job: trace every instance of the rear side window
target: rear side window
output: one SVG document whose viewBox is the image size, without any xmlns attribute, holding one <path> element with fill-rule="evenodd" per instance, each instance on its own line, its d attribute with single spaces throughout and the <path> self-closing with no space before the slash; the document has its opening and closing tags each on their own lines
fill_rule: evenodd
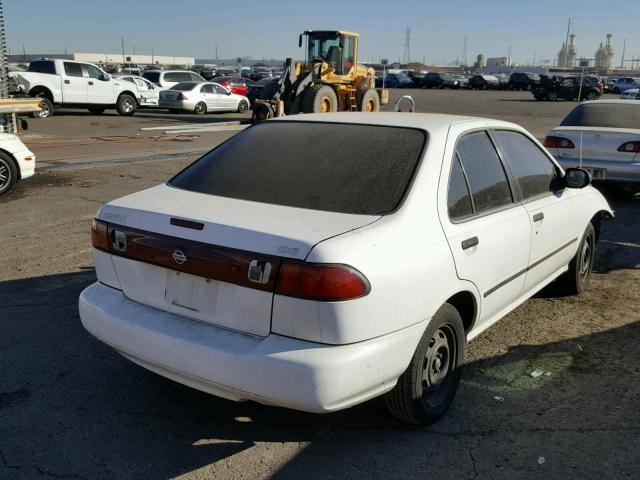
<svg viewBox="0 0 640 480">
<path fill-rule="evenodd" d="M 64 62 L 65 75 L 70 76 L 81 77 L 83 76 L 82 65 L 78 63 L 68 62 Z"/>
<path fill-rule="evenodd" d="M 496 131 L 495 135 L 512 173 L 517 178 L 523 198 L 526 200 L 553 192 L 558 184 L 558 174 L 555 166 L 534 142 L 521 133 L 509 131 Z"/>
<path fill-rule="evenodd" d="M 505 171 L 501 161 L 487 133 L 482 131 L 465 135 L 457 144 L 456 151 L 465 173 L 471 191 L 475 214 L 495 209 L 513 203 L 513 199 Z"/>
<path fill-rule="evenodd" d="M 54 62 L 45 60 L 39 61 L 34 61 L 29 64 L 28 71 L 33 72 L 51 74 L 56 74 L 55 66 Z"/>
<path fill-rule="evenodd" d="M 169 184 L 178 188 L 225 197 L 300 208 L 355 214 L 380 215 L 390 213 L 398 207 L 408 188 L 427 140 L 425 132 L 417 129 L 381 126 L 299 121 L 271 121 L 254 125 L 210 152 L 170 180 Z"/>
<path fill-rule="evenodd" d="M 190 82 L 181 82 L 174 85 L 170 88 L 170 90 L 189 91 L 193 89 L 196 85 L 196 82 L 192 82 L 188 81 Z"/>
<path fill-rule="evenodd" d="M 210 84 L 206 84 L 202 86 L 200 90 L 201 93 L 214 93 L 213 85 Z"/>
<path fill-rule="evenodd" d="M 150 81 L 154 83 L 158 83 L 160 76 L 160 72 L 152 71 L 146 71 L 148 72 L 144 72 L 143 77 Z"/>
<path fill-rule="evenodd" d="M 448 205 L 448 210 L 450 218 L 454 220 L 462 218 L 473 214 L 473 207 L 469 190 L 458 156 L 455 154 L 452 164 L 449 182 L 447 201 Z"/>
<path fill-rule="evenodd" d="M 169 72 L 164 74 L 164 81 L 171 82 L 185 82 L 194 81 L 194 80 L 189 72 Z M 196 77 L 197 81 L 201 81 L 200 79 Z"/>
<path fill-rule="evenodd" d="M 205 80 L 199 75 L 196 73 L 192 72 L 188 74 L 190 78 L 190 80 L 197 82 L 200 82 Z"/>
<path fill-rule="evenodd" d="M 593 103 L 589 104 L 582 104 L 574 108 L 561 123 L 561 126 L 577 126 L 639 129 L 640 127 L 640 104 L 604 103 Z"/>
</svg>

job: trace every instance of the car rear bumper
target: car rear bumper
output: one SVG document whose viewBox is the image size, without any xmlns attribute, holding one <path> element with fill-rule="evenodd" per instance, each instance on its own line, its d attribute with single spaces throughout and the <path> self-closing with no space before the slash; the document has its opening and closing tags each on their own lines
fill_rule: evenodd
<svg viewBox="0 0 640 480">
<path fill-rule="evenodd" d="M 197 102 L 193 101 L 186 101 L 168 100 L 164 100 L 160 99 L 159 102 L 159 107 L 163 108 L 180 110 L 184 110 L 193 111 Z"/>
<path fill-rule="evenodd" d="M 315 343 L 272 334 L 265 337 L 256 337 L 198 322 L 131 301 L 122 292 L 96 282 L 83 291 L 79 300 L 79 310 L 82 323 L 87 331 L 134 362 L 165 377 L 206 392 L 236 401 L 249 400 L 317 413 L 339 410 L 365 401 L 391 389 L 408 364 L 426 325 L 426 321 L 384 336 L 358 343 L 338 346 Z"/>
</svg>

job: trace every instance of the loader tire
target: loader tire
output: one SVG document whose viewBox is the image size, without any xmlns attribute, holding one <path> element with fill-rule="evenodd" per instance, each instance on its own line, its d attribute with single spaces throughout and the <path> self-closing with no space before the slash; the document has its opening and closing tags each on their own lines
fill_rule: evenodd
<svg viewBox="0 0 640 480">
<path fill-rule="evenodd" d="M 302 105 L 304 113 L 317 113 L 336 112 L 338 108 L 338 100 L 335 92 L 333 88 L 327 85 L 312 85 L 314 86 L 307 87 L 303 93 L 304 96 Z"/>
<path fill-rule="evenodd" d="M 365 91 L 359 100 L 358 105 L 358 111 L 367 112 L 376 112 L 380 110 L 380 99 L 378 94 L 376 90 L 372 88 Z"/>
<path fill-rule="evenodd" d="M 260 92 L 258 98 L 262 100 L 269 100 L 273 98 L 277 91 L 278 84 L 278 80 L 273 80 L 273 81 L 265 85 Z"/>
</svg>

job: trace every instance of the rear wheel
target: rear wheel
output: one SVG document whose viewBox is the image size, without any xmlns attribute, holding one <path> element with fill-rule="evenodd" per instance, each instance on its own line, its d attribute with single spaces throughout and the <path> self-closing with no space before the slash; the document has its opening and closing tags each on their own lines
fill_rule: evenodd
<svg viewBox="0 0 640 480">
<path fill-rule="evenodd" d="M 7 193 L 13 186 L 17 180 L 17 169 L 13 159 L 3 152 L 0 152 L 0 195 Z"/>
<path fill-rule="evenodd" d="M 598 96 L 595 92 L 590 92 L 586 95 L 586 99 L 590 101 L 595 100 L 599 97 Z"/>
<path fill-rule="evenodd" d="M 336 112 L 338 107 L 338 100 L 335 92 L 333 88 L 327 85 L 315 85 L 306 88 L 304 92 L 303 104 L 303 113 L 319 113 Z"/>
<path fill-rule="evenodd" d="M 194 112 L 196 114 L 201 115 L 206 114 L 207 110 L 206 104 L 203 102 L 199 102 L 195 105 Z"/>
<path fill-rule="evenodd" d="M 372 88 L 365 91 L 361 97 L 358 103 L 358 110 L 365 112 L 375 112 L 379 111 L 380 107 L 380 99 L 378 94 L 375 89 Z"/>
<path fill-rule="evenodd" d="M 247 101 L 243 100 L 241 100 L 238 105 L 237 111 L 240 113 L 246 112 L 249 108 L 249 105 Z"/>
<path fill-rule="evenodd" d="M 465 334 L 459 311 L 446 302 L 435 314 L 424 333 L 407 369 L 400 377 L 394 389 L 385 395 L 385 403 L 392 414 L 402 420 L 420 425 L 432 424 L 442 417 L 453 401 L 460 381 L 464 359 Z"/>
<path fill-rule="evenodd" d="M 95 114 L 102 114 L 107 109 L 103 107 L 91 107 L 87 109 L 90 111 L 88 112 Z"/>
<path fill-rule="evenodd" d="M 40 100 L 40 104 L 41 112 L 34 112 L 33 115 L 34 118 L 48 118 L 53 115 L 54 108 L 52 102 L 49 98 L 42 96 L 37 96 Z"/>
<path fill-rule="evenodd" d="M 119 115 L 124 116 L 130 116 L 134 114 L 136 110 L 137 106 L 136 100 L 131 95 L 125 94 L 121 94 L 118 98 L 116 105 L 117 110 Z"/>
<path fill-rule="evenodd" d="M 558 95 L 557 93 L 552 91 L 547 94 L 547 97 L 549 101 L 557 101 L 558 99 Z"/>
<path fill-rule="evenodd" d="M 587 288 L 591 273 L 595 257 L 596 245 L 597 241 L 594 226 L 590 223 L 587 227 L 583 235 L 576 254 L 569 264 L 569 270 L 557 279 L 557 290 L 560 295 L 575 295 L 583 292 Z"/>
</svg>

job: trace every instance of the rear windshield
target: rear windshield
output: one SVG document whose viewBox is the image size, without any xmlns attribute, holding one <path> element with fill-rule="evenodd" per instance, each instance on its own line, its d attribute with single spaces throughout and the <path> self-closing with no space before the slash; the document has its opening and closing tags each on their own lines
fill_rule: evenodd
<svg viewBox="0 0 640 480">
<path fill-rule="evenodd" d="M 169 184 L 175 187 L 197 192 L 244 200 L 301 208 L 345 213 L 377 215 L 389 213 L 398 207 L 410 183 L 426 142 L 426 132 L 410 128 L 315 122 L 273 121 L 256 124 L 214 149 L 170 180 Z"/>
<path fill-rule="evenodd" d="M 604 104 L 582 104 L 573 109 L 562 122 L 560 126 L 574 126 L 597 127 L 640 129 L 640 105 L 615 103 Z"/>
<path fill-rule="evenodd" d="M 160 72 L 154 71 L 146 71 L 148 72 L 144 72 L 143 77 L 150 81 L 154 83 L 158 83 L 160 76 Z"/>
<path fill-rule="evenodd" d="M 189 91 L 193 89 L 197 84 L 197 82 L 181 82 L 169 88 L 172 90 Z"/>
</svg>

